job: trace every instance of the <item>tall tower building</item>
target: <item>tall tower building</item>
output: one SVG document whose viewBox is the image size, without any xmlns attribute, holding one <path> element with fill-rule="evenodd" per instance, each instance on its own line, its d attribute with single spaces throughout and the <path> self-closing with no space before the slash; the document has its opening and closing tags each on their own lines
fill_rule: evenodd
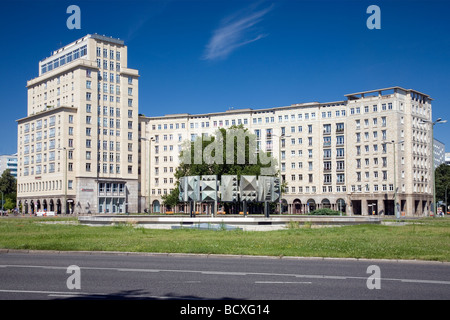
<svg viewBox="0 0 450 320">
<path fill-rule="evenodd" d="M 18 120 L 18 192 L 17 196 L 18 204 L 24 213 L 33 213 L 37 211 L 54 211 L 58 213 L 94 213 L 137 212 L 138 174 L 137 170 L 138 156 L 138 70 L 128 68 L 127 59 L 127 48 L 122 40 L 95 34 L 89 34 L 53 52 L 51 56 L 39 61 L 39 76 L 27 82 L 28 97 L 27 116 Z"/>
</svg>

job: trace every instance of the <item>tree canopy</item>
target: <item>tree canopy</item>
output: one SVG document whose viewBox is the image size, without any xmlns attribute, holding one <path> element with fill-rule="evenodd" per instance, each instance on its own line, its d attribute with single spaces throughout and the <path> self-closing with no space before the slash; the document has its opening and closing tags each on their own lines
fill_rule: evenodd
<svg viewBox="0 0 450 320">
<path fill-rule="evenodd" d="M 450 166 L 444 163 L 437 167 L 435 172 L 436 186 L 436 200 L 439 201 L 445 201 L 445 196 L 446 186 L 447 188 L 447 201 L 449 201 L 450 199 Z"/>
<path fill-rule="evenodd" d="M 17 184 L 16 179 L 11 173 L 9 169 L 5 169 L 0 177 L 0 191 L 3 192 L 3 200 L 5 201 L 3 205 L 4 209 L 12 209 L 15 207 L 17 194 Z"/>
</svg>

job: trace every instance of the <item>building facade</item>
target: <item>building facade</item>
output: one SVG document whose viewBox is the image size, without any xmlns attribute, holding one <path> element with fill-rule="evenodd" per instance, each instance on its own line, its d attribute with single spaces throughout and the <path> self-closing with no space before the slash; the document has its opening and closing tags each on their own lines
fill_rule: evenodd
<svg viewBox="0 0 450 320">
<path fill-rule="evenodd" d="M 53 211 L 60 213 L 136 212 L 138 196 L 137 150 L 138 140 L 138 70 L 127 68 L 127 48 L 121 40 L 93 34 L 84 37 L 53 52 L 51 56 L 39 62 L 39 76 L 27 82 L 28 98 L 27 116 L 18 120 L 18 174 L 17 195 L 18 205 L 24 213 L 33 213 L 37 211 Z"/>
<path fill-rule="evenodd" d="M 159 117 L 140 117 L 141 142 L 140 169 L 140 207 L 156 212 L 167 210 L 183 210 L 183 208 L 164 208 L 162 197 L 174 188 L 175 180 L 173 175 L 179 163 L 178 155 L 187 139 L 191 141 L 200 135 L 213 135 L 217 129 L 241 124 L 257 136 L 258 149 L 272 152 L 275 157 L 280 159 L 281 179 L 288 184 L 282 196 L 282 211 L 295 214 L 303 214 L 318 208 L 330 208 L 358 215 L 378 214 L 395 215 L 395 210 L 402 215 L 421 215 L 429 213 L 432 200 L 432 193 L 431 118 L 431 98 L 427 95 L 414 90 L 409 90 L 398 87 L 384 89 L 348 94 L 345 100 L 328 103 L 306 103 L 277 108 L 229 110 L 225 112 L 192 115 L 188 114 L 176 114 Z"/>
<path fill-rule="evenodd" d="M 280 211 L 295 214 L 303 214 L 318 208 L 331 208 L 352 215 L 384 214 L 427 215 L 431 207 L 433 186 L 432 165 L 432 120 L 431 97 L 414 90 L 395 87 L 347 94 L 343 100 L 327 103 L 312 102 L 265 109 L 243 109 L 203 114 L 174 114 L 156 117 L 139 115 L 138 94 L 139 71 L 127 67 L 127 47 L 122 40 L 93 34 L 84 37 L 53 52 L 51 56 L 39 62 L 39 76 L 27 82 L 28 97 L 27 116 L 18 120 L 18 141 L 17 200 L 22 212 L 53 211 L 60 213 L 78 213 L 160 212 L 184 210 L 183 206 L 167 209 L 163 204 L 163 195 L 170 193 L 176 184 L 174 174 L 180 162 L 179 155 L 184 143 L 194 140 L 197 136 L 214 135 L 217 129 L 241 124 L 257 136 L 257 149 L 271 152 L 278 161 L 281 179 L 288 186 L 282 195 Z"/>
<path fill-rule="evenodd" d="M 5 170 L 9 169 L 12 176 L 13 176 L 17 178 L 17 154 L 13 154 L 11 155 L 0 155 L 0 176 Z"/>
<path fill-rule="evenodd" d="M 436 139 L 433 140 L 434 156 L 434 167 L 436 168 L 440 165 L 444 163 L 445 163 L 445 144 L 442 142 Z"/>
</svg>

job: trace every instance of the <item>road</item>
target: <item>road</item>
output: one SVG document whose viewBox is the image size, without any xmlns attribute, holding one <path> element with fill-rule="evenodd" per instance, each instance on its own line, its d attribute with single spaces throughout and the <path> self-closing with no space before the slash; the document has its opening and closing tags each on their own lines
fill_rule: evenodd
<svg viewBox="0 0 450 320">
<path fill-rule="evenodd" d="M 190 299 L 194 300 L 215 299 L 264 300 L 284 300 L 347 299 L 356 300 L 440 299 L 450 300 L 450 264 L 446 263 L 385 261 L 379 260 L 283 258 L 180 255 L 137 255 L 93 253 L 0 253 L 0 300 L 83 299 Z"/>
</svg>

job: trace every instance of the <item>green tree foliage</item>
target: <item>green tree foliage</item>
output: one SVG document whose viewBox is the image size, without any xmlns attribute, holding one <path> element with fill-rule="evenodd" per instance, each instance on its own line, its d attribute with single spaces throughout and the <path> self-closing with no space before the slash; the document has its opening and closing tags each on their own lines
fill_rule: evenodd
<svg viewBox="0 0 450 320">
<path fill-rule="evenodd" d="M 449 201 L 450 199 L 450 166 L 444 163 L 437 167 L 435 172 L 436 184 L 436 201 L 445 201 L 445 197 L 446 185 L 447 187 L 447 201 Z"/>
<path fill-rule="evenodd" d="M 3 204 L 4 209 L 13 209 L 15 206 L 17 194 L 17 184 L 16 179 L 11 173 L 9 169 L 6 169 L 2 174 L 0 178 L 0 191 L 4 193 L 3 194 L 4 206 Z"/>
</svg>

